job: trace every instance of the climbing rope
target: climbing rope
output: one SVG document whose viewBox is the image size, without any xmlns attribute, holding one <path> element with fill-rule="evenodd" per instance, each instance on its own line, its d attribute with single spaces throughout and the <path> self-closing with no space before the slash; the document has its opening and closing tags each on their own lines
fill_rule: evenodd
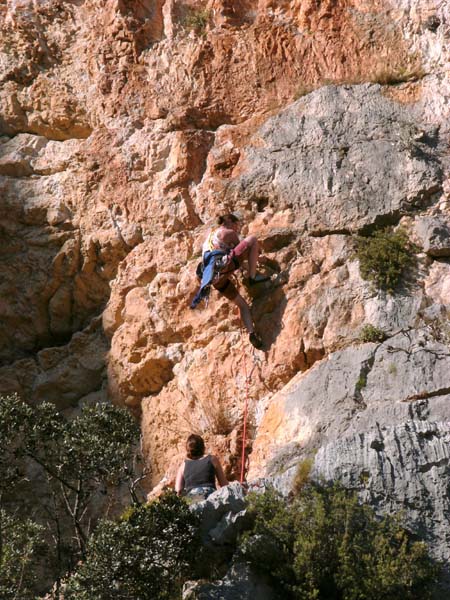
<svg viewBox="0 0 450 600">
<path fill-rule="evenodd" d="M 244 481 L 245 475 L 246 449 L 247 421 L 248 415 L 249 387 L 247 367 L 246 354 L 244 346 L 242 348 L 242 361 L 244 366 L 245 382 L 245 396 L 243 418 L 242 443 L 241 466 L 240 477 L 240 481 L 241 485 Z M 239 312 L 241 335 L 243 335 L 243 325 L 241 316 Z"/>
</svg>

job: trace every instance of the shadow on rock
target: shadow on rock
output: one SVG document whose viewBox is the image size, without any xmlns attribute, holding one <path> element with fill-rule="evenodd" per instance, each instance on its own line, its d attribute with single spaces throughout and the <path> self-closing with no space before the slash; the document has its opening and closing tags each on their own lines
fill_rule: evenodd
<svg viewBox="0 0 450 600">
<path fill-rule="evenodd" d="M 247 287 L 247 292 L 252 299 L 251 310 L 257 330 L 264 342 L 264 348 L 267 352 L 275 341 L 282 329 L 282 318 L 287 305 L 287 299 L 283 289 L 283 285 L 287 280 L 287 273 L 281 270 L 277 262 L 273 260 L 266 259 L 259 269 L 259 272 L 270 277 L 270 280 L 256 285 L 252 287 Z"/>
</svg>

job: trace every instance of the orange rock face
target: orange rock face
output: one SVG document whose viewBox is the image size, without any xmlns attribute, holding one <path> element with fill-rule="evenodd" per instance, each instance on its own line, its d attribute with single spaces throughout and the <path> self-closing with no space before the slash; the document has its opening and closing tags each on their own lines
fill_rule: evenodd
<svg viewBox="0 0 450 600">
<path fill-rule="evenodd" d="M 448 213 L 448 164 L 432 153 L 439 143 L 432 130 L 446 121 L 444 98 L 449 95 L 444 14 L 431 1 L 418 10 L 399 0 L 280 1 L 96 0 L 89 2 L 15 0 L 0 6 L 0 256 L 0 392 L 17 391 L 32 402 L 42 400 L 46 389 L 68 409 L 95 395 L 129 407 L 142 419 L 144 446 L 155 485 L 166 472 L 172 477 L 188 432 L 203 433 L 210 448 L 220 454 L 230 477 L 238 476 L 246 377 L 249 382 L 249 452 L 256 437 L 258 453 L 251 470 L 254 476 L 264 472 L 265 441 L 283 420 L 273 405 L 259 428 L 273 395 L 329 353 L 353 343 L 369 317 L 380 320 L 385 306 L 359 274 L 351 233 L 382 222 L 397 224 L 405 213 L 414 220 L 414 210 Z M 399 164 L 409 183 L 403 197 L 371 218 L 362 203 L 352 228 L 351 207 L 361 199 L 348 191 L 348 222 L 338 228 L 309 228 L 294 192 L 282 192 L 290 174 L 258 172 L 257 153 L 292 150 L 292 174 L 307 156 L 295 147 L 324 148 L 322 189 L 339 203 L 345 192 L 332 190 L 338 169 L 359 181 L 358 158 L 334 131 L 332 103 L 320 91 L 331 82 L 351 91 L 343 114 L 358 114 L 372 102 L 381 118 L 403 123 L 392 139 L 376 127 L 370 128 L 370 140 L 398 150 Z M 243 333 L 235 306 L 214 292 L 207 307 L 192 312 L 188 307 L 197 285 L 195 274 L 202 241 L 220 212 L 239 210 L 245 222 L 244 232 L 259 237 L 266 260 L 262 268 L 274 282 L 251 291 L 237 278 L 264 341 L 265 352 L 254 350 Z M 412 305 L 448 302 L 447 266 L 427 265 L 423 281 L 410 293 Z M 282 112 L 296 100 L 310 123 L 292 140 Z M 276 116 L 281 115 L 276 140 L 265 133 Z M 367 86 L 367 97 L 352 89 L 371 81 L 382 86 Z M 412 315 L 398 317 L 395 327 L 414 321 Z M 327 209 L 310 207 L 318 221 Z M 419 152 L 430 157 L 430 170 Z M 386 198 L 396 195 L 386 187 Z"/>
</svg>

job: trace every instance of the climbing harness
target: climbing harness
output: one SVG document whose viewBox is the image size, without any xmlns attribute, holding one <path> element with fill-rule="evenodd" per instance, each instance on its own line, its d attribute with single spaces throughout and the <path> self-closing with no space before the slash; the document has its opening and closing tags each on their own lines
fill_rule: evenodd
<svg viewBox="0 0 450 600">
<path fill-rule="evenodd" d="M 203 299 L 207 299 L 210 293 L 210 289 L 212 285 L 225 275 L 229 275 L 236 270 L 240 268 L 240 264 L 233 255 L 233 251 L 226 252 L 222 250 L 213 250 L 205 253 L 201 262 L 197 265 L 196 272 L 197 277 L 200 281 L 200 286 L 194 298 L 191 303 L 190 308 L 195 309 Z"/>
<path fill-rule="evenodd" d="M 211 286 L 218 277 L 220 273 L 220 267 L 222 264 L 223 257 L 226 256 L 225 252 L 221 250 L 214 250 L 205 253 L 201 262 L 197 265 L 196 272 L 197 278 L 200 279 L 200 286 L 195 296 L 190 305 L 190 309 L 195 309 L 202 300 L 209 296 Z"/>
</svg>

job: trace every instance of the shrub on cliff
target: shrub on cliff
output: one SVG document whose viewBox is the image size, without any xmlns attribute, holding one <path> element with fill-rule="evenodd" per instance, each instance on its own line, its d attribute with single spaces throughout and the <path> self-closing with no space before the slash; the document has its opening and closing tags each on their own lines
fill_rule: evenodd
<svg viewBox="0 0 450 600">
<path fill-rule="evenodd" d="M 339 487 L 319 487 L 310 485 L 303 488 L 301 496 L 289 503 L 274 491 L 253 497 L 249 508 L 254 520 L 253 529 L 243 537 L 241 549 L 245 557 L 258 569 L 270 574 L 285 592 L 287 597 L 300 600 L 308 599 L 327 600 L 389 600 L 424 600 L 431 597 L 432 589 L 439 571 L 429 557 L 425 544 L 412 540 L 397 518 L 385 517 L 379 521 L 370 507 L 358 503 L 356 496 Z"/>
<path fill-rule="evenodd" d="M 210 19 L 210 11 L 203 9 L 191 9 L 184 18 L 183 23 L 184 27 L 188 30 L 192 30 L 201 35 L 205 35 L 207 26 Z"/>
<path fill-rule="evenodd" d="M 371 324 L 367 324 L 362 327 L 359 336 L 359 340 L 364 343 L 369 342 L 382 343 L 386 339 L 386 335 L 384 331 L 377 327 Z"/>
<path fill-rule="evenodd" d="M 369 236 L 358 236 L 356 240 L 356 257 L 359 261 L 361 276 L 374 284 L 376 288 L 393 293 L 398 286 L 407 267 L 412 265 L 414 247 L 409 242 L 406 232 L 401 229 L 394 231 L 388 228 L 374 232 Z"/>
<path fill-rule="evenodd" d="M 150 504 L 131 509 L 118 521 L 103 521 L 92 536 L 89 542 L 86 561 L 69 581 L 64 596 L 66 600 L 133 600 L 140 599 L 165 600 L 179 597 L 180 589 L 184 580 L 193 573 L 201 545 L 199 533 L 199 518 L 191 512 L 185 502 L 171 492 Z"/>
</svg>

